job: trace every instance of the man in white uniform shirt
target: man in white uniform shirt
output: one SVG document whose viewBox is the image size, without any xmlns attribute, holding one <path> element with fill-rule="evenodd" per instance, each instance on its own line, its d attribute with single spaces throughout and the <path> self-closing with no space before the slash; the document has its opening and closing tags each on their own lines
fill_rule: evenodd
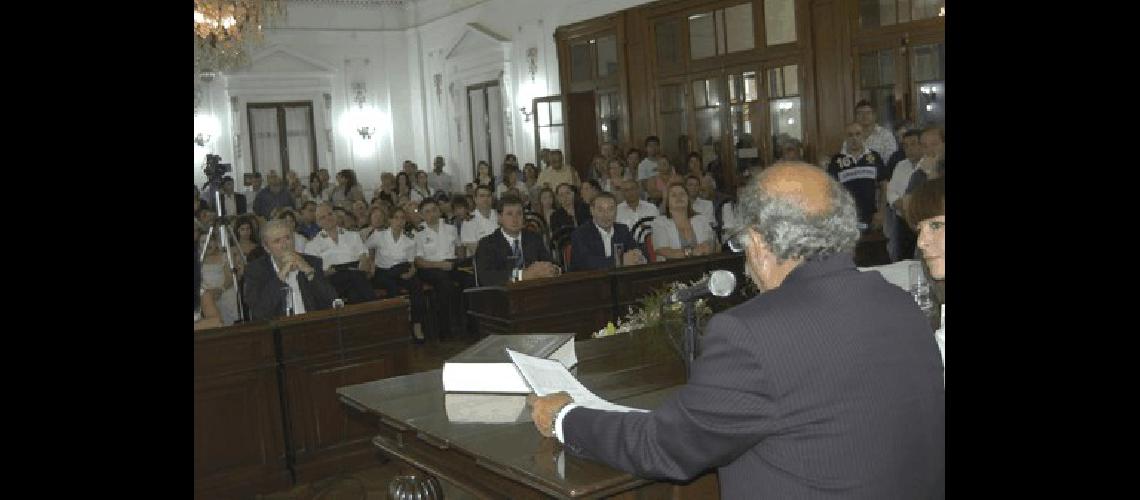
<svg viewBox="0 0 1140 500">
<path fill-rule="evenodd" d="M 471 215 L 471 219 L 465 222 L 462 229 L 461 240 L 467 249 L 467 255 L 473 255 L 480 239 L 492 233 L 499 228 L 498 215 L 492 207 L 492 192 L 490 187 L 481 185 L 475 189 L 475 209 Z"/>
<path fill-rule="evenodd" d="M 645 141 L 646 156 L 637 167 L 636 180 L 640 183 L 656 175 L 658 166 L 657 160 L 660 146 L 659 138 L 656 136 L 648 136 Z"/>
<path fill-rule="evenodd" d="M 659 210 L 656 206 L 641 199 L 641 190 L 639 182 L 630 179 L 625 179 L 622 183 L 622 188 L 621 193 L 624 199 L 617 207 L 616 212 L 616 222 L 626 225 L 634 233 L 635 239 L 637 236 L 635 226 L 637 222 L 645 218 L 653 218 L 660 214 Z"/>
<path fill-rule="evenodd" d="M 856 122 L 860 124 L 864 132 L 864 145 L 869 149 L 874 151 L 880 155 L 884 162 L 892 156 L 898 148 L 896 141 L 890 130 L 877 124 L 875 110 L 871 103 L 866 100 L 862 100 L 855 106 L 855 114 Z"/>
<path fill-rule="evenodd" d="M 439 336 L 443 338 L 449 336 L 458 337 L 462 332 L 462 316 L 460 291 L 466 279 L 463 272 L 455 269 L 456 249 L 459 239 L 455 227 L 442 220 L 437 200 L 429 198 L 420 203 L 419 209 L 424 219 L 424 224 L 415 236 L 415 258 L 414 263 L 419 280 L 432 285 L 434 312 L 439 321 Z"/>
<path fill-rule="evenodd" d="M 453 179 L 451 175 L 444 172 L 445 162 L 443 156 L 436 156 L 433 163 L 433 171 L 428 176 L 429 187 L 433 189 L 442 191 L 450 195 L 454 191 Z"/>
<path fill-rule="evenodd" d="M 345 298 L 348 303 L 358 303 L 377 299 L 366 274 L 371 270 L 372 265 L 367 249 L 357 232 L 345 230 L 339 226 L 331 205 L 327 203 L 321 203 L 316 210 L 317 221 L 321 231 L 310 241 L 306 244 L 304 253 L 321 258 L 325 272 L 329 274 L 329 279 L 340 296 Z"/>
</svg>

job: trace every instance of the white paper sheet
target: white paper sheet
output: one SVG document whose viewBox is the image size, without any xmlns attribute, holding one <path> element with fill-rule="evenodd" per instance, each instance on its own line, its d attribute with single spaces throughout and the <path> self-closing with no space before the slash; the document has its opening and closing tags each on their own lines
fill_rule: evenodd
<svg viewBox="0 0 1140 500">
<path fill-rule="evenodd" d="M 538 358 L 506 349 L 509 355 L 532 390 L 539 396 L 544 396 L 558 392 L 566 392 L 573 400 L 575 404 L 588 408 L 606 411 L 618 411 L 622 412 L 635 411 L 646 412 L 647 410 L 618 405 L 605 400 L 593 394 L 586 388 L 559 362 L 552 360 Z"/>
</svg>

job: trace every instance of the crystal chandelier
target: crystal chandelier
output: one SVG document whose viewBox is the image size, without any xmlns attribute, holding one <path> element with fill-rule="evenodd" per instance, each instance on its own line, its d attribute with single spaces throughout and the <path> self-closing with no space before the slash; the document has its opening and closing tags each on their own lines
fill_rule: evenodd
<svg viewBox="0 0 1140 500">
<path fill-rule="evenodd" d="M 247 42 L 259 42 L 263 39 L 262 25 L 273 19 L 284 15 L 284 2 L 280 0 L 195 0 L 194 22 L 195 30 L 195 70 L 209 70 L 218 71 L 230 69 L 248 63 Z"/>
</svg>

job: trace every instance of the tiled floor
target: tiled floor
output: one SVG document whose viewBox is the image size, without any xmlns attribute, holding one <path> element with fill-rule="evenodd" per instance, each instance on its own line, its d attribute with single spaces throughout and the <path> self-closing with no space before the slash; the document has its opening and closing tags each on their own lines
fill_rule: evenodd
<svg viewBox="0 0 1140 500">
<path fill-rule="evenodd" d="M 289 490 L 256 497 L 266 500 L 371 500 L 388 498 L 388 485 L 391 479 L 401 472 L 399 462 L 391 461 L 387 463 L 345 473 L 309 483 L 300 484 Z M 475 340 L 451 340 L 442 342 L 432 342 L 412 346 L 410 359 L 412 371 L 418 372 L 441 368 L 443 361 L 470 346 Z M 473 497 L 445 482 L 441 482 L 445 499 L 452 500 L 468 499 Z"/>
</svg>

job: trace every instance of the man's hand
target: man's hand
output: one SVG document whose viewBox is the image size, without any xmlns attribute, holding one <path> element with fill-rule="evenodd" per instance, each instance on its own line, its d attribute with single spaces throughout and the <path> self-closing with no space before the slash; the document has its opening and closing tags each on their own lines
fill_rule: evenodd
<svg viewBox="0 0 1140 500">
<path fill-rule="evenodd" d="M 297 262 L 298 258 L 295 253 L 289 252 L 291 253 L 286 254 L 279 265 L 278 277 L 282 282 L 286 281 L 290 272 L 300 268 Z"/>
<path fill-rule="evenodd" d="M 558 276 L 560 273 L 560 268 L 549 262 L 540 261 L 538 262 L 534 262 L 523 271 L 523 279 L 527 279 L 542 278 Z"/>
<path fill-rule="evenodd" d="M 414 264 L 410 264 L 407 272 L 401 275 L 401 278 L 407 280 L 412 278 L 416 272 L 416 269 Z"/>
<path fill-rule="evenodd" d="M 628 250 L 623 253 L 622 260 L 624 265 L 637 265 L 645 263 L 645 259 L 640 250 L 634 249 L 632 250 Z"/>
<path fill-rule="evenodd" d="M 539 433 L 545 437 L 553 437 L 553 426 L 554 420 L 558 412 L 567 404 L 574 402 L 566 392 L 559 392 L 547 396 L 541 397 L 531 394 L 527 396 L 527 402 L 531 409 L 531 417 Z"/>
</svg>

